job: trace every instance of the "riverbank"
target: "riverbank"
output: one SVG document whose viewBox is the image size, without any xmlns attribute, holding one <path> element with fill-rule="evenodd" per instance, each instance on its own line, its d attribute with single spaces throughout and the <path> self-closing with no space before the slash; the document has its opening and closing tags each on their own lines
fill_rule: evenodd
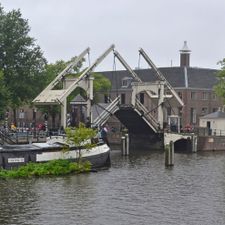
<svg viewBox="0 0 225 225">
<path fill-rule="evenodd" d="M 31 162 L 23 166 L 18 167 L 20 168 L 15 168 L 10 170 L 0 169 L 0 179 L 17 178 L 39 177 L 48 176 L 58 176 L 70 174 L 74 173 L 78 174 L 79 173 L 90 172 L 91 170 L 91 163 L 88 161 L 72 162 L 68 160 L 65 160 L 61 159 L 59 160 L 54 160 L 44 163 L 33 163 Z"/>
</svg>

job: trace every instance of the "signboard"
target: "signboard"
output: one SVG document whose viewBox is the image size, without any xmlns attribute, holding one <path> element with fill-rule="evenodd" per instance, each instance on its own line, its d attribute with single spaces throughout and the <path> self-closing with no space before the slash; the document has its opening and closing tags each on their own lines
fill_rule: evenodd
<svg viewBox="0 0 225 225">
<path fill-rule="evenodd" d="M 209 143 L 213 143 L 214 142 L 214 138 L 209 138 L 208 141 Z"/>
<path fill-rule="evenodd" d="M 23 158 L 8 158 L 8 163 L 24 163 L 25 161 L 25 159 Z"/>
</svg>

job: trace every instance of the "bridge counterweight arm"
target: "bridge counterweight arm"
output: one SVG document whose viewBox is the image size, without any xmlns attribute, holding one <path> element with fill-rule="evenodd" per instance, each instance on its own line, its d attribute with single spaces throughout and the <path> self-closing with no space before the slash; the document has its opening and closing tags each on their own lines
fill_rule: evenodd
<svg viewBox="0 0 225 225">
<path fill-rule="evenodd" d="M 184 106 L 184 104 L 182 100 L 180 98 L 177 93 L 171 85 L 166 79 L 164 76 L 158 69 L 146 53 L 141 47 L 139 50 L 140 56 L 141 54 L 151 68 L 156 72 L 156 74 L 161 81 L 164 81 L 167 87 L 171 92 L 172 94 L 177 100 L 181 106 Z"/>
<path fill-rule="evenodd" d="M 67 89 L 66 90 L 63 95 L 62 97 L 61 95 L 60 101 L 62 102 L 74 89 L 79 82 L 86 76 L 95 69 L 95 66 L 96 68 L 98 64 L 99 65 L 102 61 L 110 52 L 114 50 L 115 46 L 116 45 L 112 45 L 98 58 L 97 59 L 91 66 L 84 70 L 84 71 L 74 83 Z"/>
<path fill-rule="evenodd" d="M 114 55 L 121 63 L 130 73 L 133 77 L 133 78 L 139 82 L 143 82 L 142 81 L 138 76 L 131 68 L 122 57 L 119 53 L 120 52 L 118 52 L 114 50 Z"/>
<path fill-rule="evenodd" d="M 68 74 L 69 71 L 81 61 L 84 57 L 84 56 L 90 52 L 90 48 L 88 47 L 68 65 L 66 67 L 63 71 L 58 74 L 55 78 L 45 89 L 46 90 L 50 90 L 56 86 L 66 74 Z"/>
</svg>

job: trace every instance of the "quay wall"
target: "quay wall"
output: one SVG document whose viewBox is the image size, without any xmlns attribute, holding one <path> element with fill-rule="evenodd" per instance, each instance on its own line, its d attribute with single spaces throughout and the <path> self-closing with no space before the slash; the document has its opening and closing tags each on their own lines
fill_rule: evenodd
<svg viewBox="0 0 225 225">
<path fill-rule="evenodd" d="M 156 134 L 149 135 L 139 134 L 130 134 L 129 132 L 129 139 L 130 149 L 155 149 L 153 150 L 159 149 L 163 149 L 163 135 L 161 134 L 156 135 Z M 122 132 L 118 132 L 114 133 L 110 132 L 108 134 L 108 140 L 110 144 L 111 148 L 113 145 L 113 149 L 115 147 L 116 149 L 121 147 L 121 138 L 124 134 Z"/>
<path fill-rule="evenodd" d="M 197 151 L 210 151 L 225 150 L 225 136 L 199 136 L 198 138 Z"/>
</svg>

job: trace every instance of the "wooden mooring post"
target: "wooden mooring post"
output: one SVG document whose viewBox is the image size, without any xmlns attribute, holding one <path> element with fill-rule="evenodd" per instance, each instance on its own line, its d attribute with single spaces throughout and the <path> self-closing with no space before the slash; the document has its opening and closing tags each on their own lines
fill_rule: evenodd
<svg viewBox="0 0 225 225">
<path fill-rule="evenodd" d="M 197 151 L 197 136 L 192 136 L 191 140 L 192 138 L 192 152 L 196 153 Z"/>
<path fill-rule="evenodd" d="M 129 135 L 127 134 L 124 135 L 126 136 L 122 136 L 121 139 L 121 151 L 122 155 L 123 155 L 126 156 L 124 155 L 129 155 Z"/>
<path fill-rule="evenodd" d="M 165 146 L 165 166 L 174 166 L 174 145 L 173 141 L 169 141 L 171 142 L 169 144 Z"/>
</svg>

